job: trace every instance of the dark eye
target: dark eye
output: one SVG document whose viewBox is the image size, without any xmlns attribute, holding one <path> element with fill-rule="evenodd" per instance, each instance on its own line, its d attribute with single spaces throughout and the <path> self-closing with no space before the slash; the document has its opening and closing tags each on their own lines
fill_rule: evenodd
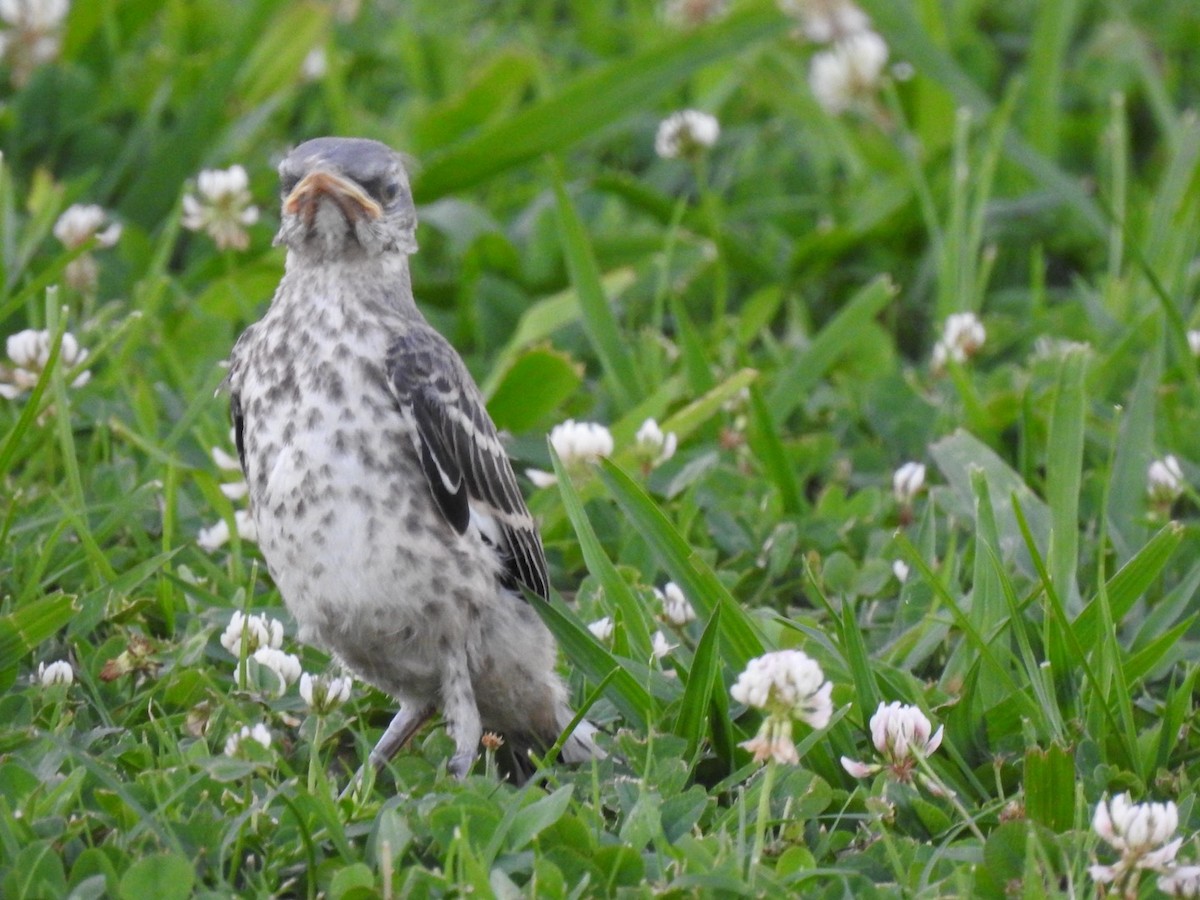
<svg viewBox="0 0 1200 900">
<path fill-rule="evenodd" d="M 387 202 L 391 202 L 396 199 L 400 192 L 400 186 L 398 182 L 388 182 L 384 188 L 383 195 Z"/>
<path fill-rule="evenodd" d="M 283 195 L 289 195 L 298 183 L 299 179 L 296 175 L 281 175 L 281 190 Z"/>
</svg>

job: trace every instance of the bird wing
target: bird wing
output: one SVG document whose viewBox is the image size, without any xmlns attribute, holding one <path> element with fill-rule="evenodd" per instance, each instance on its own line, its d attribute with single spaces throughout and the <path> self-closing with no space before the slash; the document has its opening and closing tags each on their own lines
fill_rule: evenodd
<svg viewBox="0 0 1200 900">
<path fill-rule="evenodd" d="M 393 341 L 387 356 L 388 384 L 401 407 L 411 412 L 417 431 L 416 442 L 423 470 L 438 508 L 449 524 L 462 535 L 472 521 L 501 554 L 507 576 L 545 600 L 549 596 L 549 580 L 540 535 L 519 490 L 513 469 L 479 391 L 455 351 L 438 333 L 427 327 L 413 327 Z"/>
<path fill-rule="evenodd" d="M 237 393 L 230 393 L 230 408 L 234 431 L 235 447 L 244 477 L 248 477 L 244 440 L 244 417 L 240 397 Z"/>
</svg>

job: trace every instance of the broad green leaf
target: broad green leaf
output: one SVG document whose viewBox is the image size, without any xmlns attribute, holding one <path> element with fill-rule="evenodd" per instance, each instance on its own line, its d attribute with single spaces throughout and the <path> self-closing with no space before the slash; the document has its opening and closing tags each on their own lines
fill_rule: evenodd
<svg viewBox="0 0 1200 900">
<path fill-rule="evenodd" d="M 493 395 L 501 379 L 525 349 L 546 340 L 557 331 L 577 322 L 580 316 L 580 305 L 576 290 L 572 288 L 538 301 L 523 313 L 507 345 L 497 354 L 490 374 L 480 387 L 484 396 L 489 397 Z M 634 282 L 634 272 L 629 269 L 619 269 L 602 276 L 602 289 L 605 296 L 615 297 L 628 288 Z"/>
<path fill-rule="evenodd" d="M 488 402 L 488 410 L 498 428 L 517 433 L 529 431 L 557 410 L 578 388 L 582 381 L 582 367 L 570 359 L 567 355 L 551 349 L 535 349 L 523 353 L 502 376 Z"/>
<path fill-rule="evenodd" d="M 507 845 L 510 851 L 517 852 L 525 849 L 539 833 L 555 823 L 564 815 L 570 804 L 573 794 L 573 786 L 568 784 L 516 811 L 507 832 Z"/>
<path fill-rule="evenodd" d="M 1030 819 L 1060 833 L 1073 827 L 1075 816 L 1075 793 L 1076 775 L 1073 756 L 1069 749 L 1054 741 L 1047 749 L 1033 746 L 1026 749 L 1024 760 L 1024 785 L 1026 813 Z"/>
<path fill-rule="evenodd" d="M 134 862 L 120 879 L 119 894 L 122 900 L 144 900 L 149 897 L 158 900 L 184 900 L 191 895 L 195 875 L 193 865 L 186 857 L 176 853 L 161 853 L 148 856 Z"/>
</svg>

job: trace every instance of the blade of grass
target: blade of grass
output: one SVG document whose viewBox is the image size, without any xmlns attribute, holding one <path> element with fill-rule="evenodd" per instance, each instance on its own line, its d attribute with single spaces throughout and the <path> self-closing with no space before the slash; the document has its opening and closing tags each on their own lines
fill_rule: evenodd
<svg viewBox="0 0 1200 900">
<path fill-rule="evenodd" d="M 649 659 L 651 654 L 651 640 L 648 626 L 646 605 L 638 598 L 606 554 L 589 521 L 582 502 L 571 480 L 571 475 L 547 441 L 564 508 L 577 536 L 588 571 L 598 579 L 608 600 L 617 610 L 625 636 L 630 642 L 631 656 L 638 659 Z"/>
<path fill-rule="evenodd" d="M 785 33 L 785 20 L 774 10 L 762 7 L 702 29 L 680 35 L 631 57 L 622 58 L 582 73 L 553 96 L 503 119 L 429 161 L 415 186 L 419 202 L 426 203 L 452 192 L 470 188 L 508 169 L 569 146 L 629 115 L 632 110 L 644 109 L 714 61 L 763 40 Z"/>
<path fill-rule="evenodd" d="M 1079 534 L 1078 513 L 1082 471 L 1085 405 L 1086 401 L 1084 383 L 1087 355 L 1083 352 L 1067 352 L 1060 362 L 1047 443 L 1046 499 L 1050 508 L 1051 520 L 1051 536 L 1049 554 L 1049 570 L 1057 590 L 1069 609 L 1078 609 L 1080 604 L 1078 587 L 1075 576 L 1078 565 L 1078 546 Z"/>
<path fill-rule="evenodd" d="M 693 761 L 704 733 L 705 722 L 709 717 L 713 694 L 724 690 L 724 683 L 721 677 L 720 655 L 717 651 L 720 631 L 720 608 L 716 607 L 710 616 L 697 646 L 687 678 L 683 699 L 674 726 L 674 733 L 687 741 L 687 748 L 682 757 L 689 762 Z"/>
<path fill-rule="evenodd" d="M 880 313 L 898 291 L 888 276 L 879 276 L 853 296 L 847 304 L 821 330 L 806 349 L 796 355 L 791 362 L 778 372 L 767 400 L 767 405 L 776 422 L 784 422 L 808 394 L 812 386 L 816 384 L 841 357 L 855 346 L 865 325 Z"/>
<path fill-rule="evenodd" d="M 673 580 L 681 587 L 699 613 L 707 617 L 719 606 L 722 610 L 721 635 L 724 661 L 732 668 L 740 671 L 751 658 L 763 653 L 763 642 L 755 624 L 732 596 L 706 562 L 697 554 L 640 486 L 610 461 L 604 459 L 600 465 L 599 474 L 609 492 L 633 525 L 659 557 Z"/>
<path fill-rule="evenodd" d="M 552 179 L 564 254 L 579 304 L 583 325 L 621 408 L 631 407 L 643 394 L 640 378 L 633 357 L 621 335 L 621 330 L 601 282 L 598 267 L 583 225 L 569 196 L 559 166 L 552 166 Z"/>
</svg>

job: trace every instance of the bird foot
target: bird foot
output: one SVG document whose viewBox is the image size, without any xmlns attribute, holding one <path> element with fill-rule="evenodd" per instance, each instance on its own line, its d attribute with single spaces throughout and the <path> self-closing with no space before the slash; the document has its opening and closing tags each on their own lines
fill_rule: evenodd
<svg viewBox="0 0 1200 900">
<path fill-rule="evenodd" d="M 469 773 L 475 761 L 477 754 L 473 751 L 463 750 L 455 753 L 448 763 L 448 770 L 453 776 L 459 780 L 464 780 Z"/>
</svg>

